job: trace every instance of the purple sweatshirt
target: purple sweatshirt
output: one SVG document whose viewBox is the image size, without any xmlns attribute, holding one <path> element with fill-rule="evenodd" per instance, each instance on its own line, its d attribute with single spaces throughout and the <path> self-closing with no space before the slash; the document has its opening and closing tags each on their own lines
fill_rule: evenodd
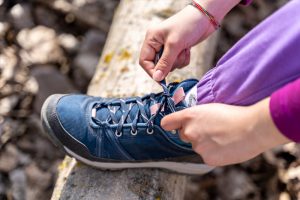
<svg viewBox="0 0 300 200">
<path fill-rule="evenodd" d="M 252 1 L 253 0 L 242 0 L 241 3 L 241 4 L 246 5 L 250 4 Z"/>
<path fill-rule="evenodd" d="M 280 131 L 284 135 L 288 138 L 296 142 L 300 142 L 300 78 L 295 81 L 286 85 L 282 88 L 278 90 L 271 95 L 270 106 L 270 110 L 272 118 L 276 126 Z"/>
<path fill-rule="evenodd" d="M 270 110 L 272 118 L 276 126 L 283 135 L 292 140 L 296 142 L 300 142 L 300 77 L 299 79 L 289 84 L 278 90 L 271 95 L 270 106 Z M 246 5 L 250 4 L 252 0 L 242 0 L 240 4 Z"/>
<path fill-rule="evenodd" d="M 300 142 L 300 77 L 299 79 L 289 84 L 278 90 L 271 95 L 270 106 L 270 110 L 272 118 L 276 126 L 283 135 L 292 140 L 296 142 Z M 250 4 L 252 0 L 242 0 L 240 4 L 246 5 Z"/>
</svg>

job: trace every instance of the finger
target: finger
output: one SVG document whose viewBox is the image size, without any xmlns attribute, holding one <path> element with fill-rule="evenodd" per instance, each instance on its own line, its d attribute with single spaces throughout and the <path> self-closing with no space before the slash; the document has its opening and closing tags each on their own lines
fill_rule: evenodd
<svg viewBox="0 0 300 200">
<path fill-rule="evenodd" d="M 155 66 L 153 60 L 155 56 L 155 49 L 151 47 L 151 46 L 146 43 L 144 43 L 141 50 L 139 63 L 144 70 L 145 70 L 147 74 L 151 77 L 153 76 L 153 71 Z"/>
<path fill-rule="evenodd" d="M 184 129 L 180 129 L 179 132 L 179 136 L 180 138 L 183 142 L 187 143 L 192 142 L 185 136 L 184 132 Z"/>
<path fill-rule="evenodd" d="M 190 62 L 190 49 L 184 49 L 179 55 L 176 60 L 172 68 L 174 68 L 171 70 L 173 70 L 177 68 L 179 69 L 184 67 L 188 65 Z"/>
<path fill-rule="evenodd" d="M 166 44 L 163 52 L 162 56 L 155 67 L 153 75 L 153 79 L 156 81 L 160 81 L 164 79 L 171 70 L 175 62 L 178 55 L 178 51 L 176 47 L 176 45 L 170 44 Z"/>
<path fill-rule="evenodd" d="M 153 76 L 154 68 L 155 68 L 154 59 L 157 51 L 158 52 L 162 47 L 164 42 L 156 40 L 153 35 L 154 34 L 147 34 L 147 35 L 145 39 L 140 52 L 139 63 L 144 70 L 145 70 L 147 74 L 151 77 Z"/>
<path fill-rule="evenodd" d="M 161 121 L 161 126 L 164 130 L 169 131 L 182 129 L 183 124 L 183 120 L 181 112 L 183 111 L 179 111 L 168 115 L 164 117 Z"/>
</svg>

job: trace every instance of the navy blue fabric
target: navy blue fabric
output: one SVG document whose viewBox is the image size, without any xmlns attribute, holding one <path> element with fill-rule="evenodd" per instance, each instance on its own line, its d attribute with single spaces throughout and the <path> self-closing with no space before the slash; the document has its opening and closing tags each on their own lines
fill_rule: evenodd
<svg viewBox="0 0 300 200">
<path fill-rule="evenodd" d="M 162 116 L 171 113 L 167 106 L 164 111 L 154 119 L 154 130 L 153 134 L 147 133 L 147 126 L 142 119 L 138 119 L 137 129 L 138 131 L 136 135 L 131 135 L 131 123 L 125 123 L 122 128 L 122 136 L 117 137 L 115 133 L 117 128 L 117 124 L 105 123 L 101 126 L 94 121 L 91 115 L 93 107 L 100 102 L 111 101 L 110 99 L 101 98 L 75 94 L 65 96 L 60 99 L 56 108 L 57 114 L 62 126 L 70 135 L 89 149 L 91 155 L 101 158 L 107 159 L 124 160 L 136 160 L 159 159 L 178 157 L 193 154 L 193 152 L 190 146 L 182 143 L 178 135 L 165 131 L 160 128 L 160 123 Z M 187 92 L 199 81 L 192 79 L 173 85 L 170 89 L 170 93 L 173 94 L 177 88 L 182 87 Z M 100 107 L 97 111 L 96 120 L 106 121 L 109 116 L 108 109 Z M 150 117 L 150 112 L 149 108 L 154 102 L 148 99 L 143 99 L 146 114 Z M 128 115 L 132 118 L 134 118 L 138 108 L 135 104 Z M 176 106 L 176 110 L 184 109 L 187 106 L 182 102 Z M 123 112 L 117 110 L 116 115 L 119 120 Z M 161 98 L 161 93 L 155 95 L 155 99 L 158 100 Z M 127 98 L 128 101 L 135 98 Z M 118 103 L 118 98 L 114 100 Z M 118 110 L 118 105 L 115 109 Z"/>
</svg>

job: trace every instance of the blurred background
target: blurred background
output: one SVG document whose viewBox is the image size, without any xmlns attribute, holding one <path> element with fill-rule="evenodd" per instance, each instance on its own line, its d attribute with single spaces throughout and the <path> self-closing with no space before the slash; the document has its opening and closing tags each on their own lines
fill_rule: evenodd
<svg viewBox="0 0 300 200">
<path fill-rule="evenodd" d="M 57 148 L 50 143 L 43 133 L 39 117 L 41 106 L 46 97 L 53 93 L 86 92 L 89 82 L 93 75 L 105 41 L 112 19 L 114 11 L 120 0 L 0 0 L 0 199 L 35 200 L 50 199 L 55 182 L 59 165 L 64 156 Z M 193 177 L 186 196 L 186 200 L 209 199 L 231 199 L 235 200 L 246 199 L 276 199 L 285 200 L 300 199 L 300 175 L 299 160 L 300 152 L 297 144 L 290 144 L 283 147 L 276 149 L 245 163 L 216 170 L 212 173 L 199 177 Z M 251 6 L 246 7 L 238 6 L 227 16 L 223 23 L 215 57 L 215 62 L 239 39 L 258 23 L 285 4 L 288 0 L 255 0 Z"/>
</svg>

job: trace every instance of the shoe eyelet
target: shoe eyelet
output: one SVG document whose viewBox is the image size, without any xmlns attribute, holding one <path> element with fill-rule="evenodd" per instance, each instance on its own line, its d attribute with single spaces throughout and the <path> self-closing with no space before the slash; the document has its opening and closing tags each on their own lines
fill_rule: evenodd
<svg viewBox="0 0 300 200">
<path fill-rule="evenodd" d="M 148 127 L 146 131 L 148 132 L 146 133 L 150 135 L 153 134 L 154 130 L 152 128 L 151 131 Z"/>
<path fill-rule="evenodd" d="M 115 134 L 117 137 L 121 137 L 122 136 L 122 132 L 119 132 L 116 130 Z"/>
<path fill-rule="evenodd" d="M 132 129 L 131 131 L 131 135 L 135 136 L 136 134 L 137 136 L 137 130 L 133 131 Z"/>
</svg>

